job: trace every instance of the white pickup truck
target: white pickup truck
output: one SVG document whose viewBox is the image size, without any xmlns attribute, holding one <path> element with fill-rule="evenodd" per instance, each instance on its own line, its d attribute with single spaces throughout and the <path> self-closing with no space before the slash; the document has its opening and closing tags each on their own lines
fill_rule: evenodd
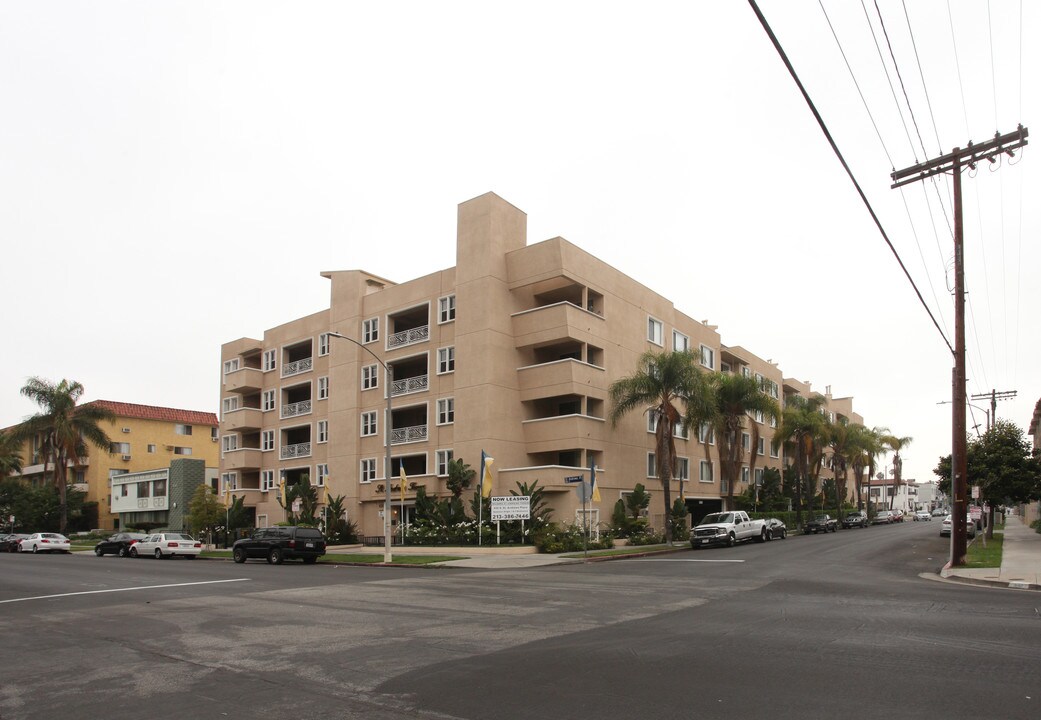
<svg viewBox="0 0 1041 720">
<path fill-rule="evenodd" d="M 751 520 L 745 511 L 729 511 L 709 514 L 692 530 L 690 540 L 692 549 L 716 545 L 732 546 L 738 542 L 751 539 L 757 542 L 765 542 L 768 538 L 768 531 L 765 526 L 765 520 Z"/>
</svg>

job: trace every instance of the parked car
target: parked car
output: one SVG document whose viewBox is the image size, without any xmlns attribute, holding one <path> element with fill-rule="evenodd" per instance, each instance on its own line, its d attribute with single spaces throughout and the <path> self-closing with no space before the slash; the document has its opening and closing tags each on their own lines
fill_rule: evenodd
<svg viewBox="0 0 1041 720">
<path fill-rule="evenodd" d="M 944 518 L 941 524 L 940 535 L 942 537 L 950 537 L 952 530 L 952 516 L 948 513 Z M 967 517 L 966 522 L 966 535 L 970 538 L 975 538 L 977 529 L 976 524 L 972 519 Z"/>
<path fill-rule="evenodd" d="M 937 508 L 932 511 L 931 516 L 934 517 L 944 517 L 947 513 L 946 511 L 940 508 Z"/>
<path fill-rule="evenodd" d="M 903 511 L 898 509 L 892 510 L 893 516 L 893 522 L 903 522 L 905 519 L 905 515 Z"/>
<path fill-rule="evenodd" d="M 914 521 L 931 521 L 931 514 L 927 511 L 923 510 L 919 510 L 914 513 L 913 518 Z"/>
<path fill-rule="evenodd" d="M 871 524 L 889 524 L 895 521 L 893 512 L 888 510 L 878 510 Z"/>
<path fill-rule="evenodd" d="M 836 532 L 838 528 L 838 521 L 826 514 L 820 514 L 807 522 L 803 527 L 803 534 L 812 534 L 832 532 Z"/>
<path fill-rule="evenodd" d="M 71 544 L 69 538 L 57 533 L 34 533 L 23 539 L 18 547 L 21 552 L 30 552 L 34 553 L 43 552 L 59 552 L 66 553 L 70 552 Z"/>
<path fill-rule="evenodd" d="M 286 559 L 299 559 L 308 564 L 315 563 L 326 551 L 326 539 L 319 529 L 309 527 L 286 526 L 282 527 L 257 528 L 249 538 L 240 539 L 233 544 L 232 557 L 236 563 L 243 563 L 249 558 L 265 558 L 269 564 L 280 564 Z"/>
<path fill-rule="evenodd" d="M 94 552 L 96 556 L 100 557 L 106 554 L 114 554 L 120 557 L 125 557 L 129 556 L 130 547 L 147 536 L 140 533 L 116 533 L 108 538 L 97 543 L 94 548 Z"/>
<path fill-rule="evenodd" d="M 778 518 L 767 518 L 764 522 L 767 534 L 766 540 L 781 539 L 785 539 L 787 534 L 786 524 Z"/>
<path fill-rule="evenodd" d="M 690 539 L 692 549 L 717 545 L 732 546 L 736 543 L 746 540 L 754 540 L 758 542 L 764 542 L 768 539 L 764 520 L 751 520 L 745 511 L 731 511 L 707 514 L 696 527 L 692 529 Z"/>
<path fill-rule="evenodd" d="M 151 555 L 159 559 L 181 556 L 192 560 L 202 552 L 201 544 L 189 535 L 175 532 L 169 532 L 150 535 L 131 545 L 129 550 L 131 557 L 138 557 Z"/>
<path fill-rule="evenodd" d="M 870 524 L 866 513 L 859 511 L 855 511 L 847 514 L 843 519 L 841 524 L 843 528 L 848 529 L 856 527 L 859 528 L 865 528 Z"/>
<path fill-rule="evenodd" d="M 30 536 L 24 534 L 5 534 L 0 537 L 0 552 L 18 552 L 20 541 Z"/>
</svg>

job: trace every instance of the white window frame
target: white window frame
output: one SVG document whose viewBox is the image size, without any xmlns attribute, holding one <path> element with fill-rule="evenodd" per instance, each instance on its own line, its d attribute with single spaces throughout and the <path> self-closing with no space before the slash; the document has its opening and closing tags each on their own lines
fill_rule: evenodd
<svg viewBox="0 0 1041 720">
<path fill-rule="evenodd" d="M 750 433 L 742 432 L 741 443 L 742 451 L 751 453 L 751 437 Z"/>
<path fill-rule="evenodd" d="M 763 411 L 756 409 L 753 414 L 753 418 L 757 423 L 762 424 L 764 421 L 765 416 Z"/>
<path fill-rule="evenodd" d="M 764 481 L 764 468 L 756 468 L 753 474 L 754 479 L 756 486 L 762 486 Z"/>
<path fill-rule="evenodd" d="M 689 439 L 689 430 L 685 427 L 682 419 L 675 422 L 673 429 L 673 437 L 685 440 Z"/>
<path fill-rule="evenodd" d="M 275 450 L 275 430 L 271 429 L 269 430 L 263 430 L 261 433 L 261 450 L 266 452 Z"/>
<path fill-rule="evenodd" d="M 647 413 L 647 432 L 652 434 L 656 432 L 658 421 L 658 414 L 652 410 Z"/>
<path fill-rule="evenodd" d="M 662 321 L 652 316 L 647 316 L 647 341 L 660 347 L 664 347 L 664 325 Z"/>
<path fill-rule="evenodd" d="M 325 487 L 327 479 L 329 475 L 328 463 L 320 463 L 315 466 L 316 483 L 318 487 Z"/>
<path fill-rule="evenodd" d="M 454 424 L 454 397 L 446 397 L 437 400 L 436 425 L 441 426 Z"/>
<path fill-rule="evenodd" d="M 366 484 L 378 479 L 377 474 L 376 458 L 365 458 L 360 460 L 359 483 L 366 483 Z"/>
<path fill-rule="evenodd" d="M 221 473 L 221 490 L 223 494 L 230 490 L 233 491 L 238 489 L 237 484 L 238 476 L 237 472 Z"/>
<path fill-rule="evenodd" d="M 235 451 L 239 449 L 238 442 L 238 434 L 228 434 L 222 436 L 221 440 L 222 444 L 222 452 L 226 453 Z"/>
<path fill-rule="evenodd" d="M 261 406 L 262 412 L 268 412 L 276 410 L 278 408 L 277 399 L 277 391 L 273 389 L 269 390 L 262 391 L 262 402 Z"/>
<path fill-rule="evenodd" d="M 262 492 L 267 492 L 278 486 L 275 480 L 275 470 L 262 470 L 260 476 L 260 488 Z"/>
<path fill-rule="evenodd" d="M 328 420 L 317 420 L 316 437 L 316 443 L 327 443 L 329 435 L 328 426 Z"/>
<path fill-rule="evenodd" d="M 707 423 L 702 423 L 699 427 L 699 442 L 704 443 L 707 435 L 708 439 L 707 445 L 715 445 L 714 429 Z"/>
<path fill-rule="evenodd" d="M 231 396 L 223 399 L 222 406 L 223 411 L 225 414 L 239 410 L 239 396 Z"/>
<path fill-rule="evenodd" d="M 715 483 L 714 472 L 714 468 L 713 463 L 709 460 L 701 460 L 699 466 L 699 482 L 704 483 Z M 706 479 L 706 468 L 707 470 L 707 475 L 708 479 Z"/>
<path fill-rule="evenodd" d="M 367 411 L 360 414 L 360 437 L 369 437 L 378 435 L 378 411 Z"/>
<path fill-rule="evenodd" d="M 456 294 L 451 294 L 438 298 L 438 324 L 443 324 L 453 322 L 456 317 Z"/>
<path fill-rule="evenodd" d="M 647 472 L 647 478 L 657 478 L 656 453 L 652 452 L 647 452 L 647 464 L 646 468 Z"/>
<path fill-rule="evenodd" d="M 362 330 L 361 334 L 362 340 L 362 344 L 370 344 L 379 340 L 379 316 L 362 320 Z"/>
<path fill-rule="evenodd" d="M 445 449 L 439 449 L 435 451 L 435 469 L 437 477 L 448 477 L 448 465 L 454 458 L 454 451 L 450 448 Z"/>
<path fill-rule="evenodd" d="M 751 475 L 750 466 L 744 465 L 741 469 L 740 481 L 745 484 L 749 483 L 751 479 Z"/>
<path fill-rule="evenodd" d="M 770 458 L 780 458 L 780 447 L 774 447 L 772 442 L 770 448 Z"/>
<path fill-rule="evenodd" d="M 361 367 L 361 390 L 368 390 L 377 389 L 379 386 L 379 378 L 378 367 L 375 363 Z"/>
<path fill-rule="evenodd" d="M 449 374 L 454 372 L 455 366 L 455 345 L 438 348 L 437 352 L 437 375 Z"/>
<path fill-rule="evenodd" d="M 688 351 L 690 350 L 690 337 L 674 329 L 673 332 L 673 350 L 681 352 Z M 681 342 L 677 341 L 681 340 Z"/>
<path fill-rule="evenodd" d="M 760 456 L 765 456 L 765 437 L 760 436 L 758 439 L 757 454 Z"/>
<path fill-rule="evenodd" d="M 262 357 L 262 372 L 269 372 L 277 369 L 277 355 L 278 351 L 274 348 L 269 350 L 265 350 Z"/>
<path fill-rule="evenodd" d="M 330 388 L 328 376 L 318 377 L 318 400 L 325 400 L 329 399 Z"/>
<path fill-rule="evenodd" d="M 232 358 L 225 361 L 223 365 L 223 371 L 225 375 L 226 375 L 239 370 L 240 368 L 240 358 Z"/>
<path fill-rule="evenodd" d="M 700 364 L 708 369 L 715 370 L 715 353 L 714 349 L 706 345 L 702 344 L 700 346 Z M 706 362 L 706 356 L 707 354 L 708 362 Z"/>
<path fill-rule="evenodd" d="M 689 458 L 684 456 L 677 456 L 676 461 L 675 476 L 681 481 L 689 481 L 690 477 L 689 473 L 690 467 Z"/>
<path fill-rule="evenodd" d="M 318 355 L 319 357 L 328 355 L 330 351 L 330 337 L 328 333 L 320 333 L 318 343 Z"/>
</svg>

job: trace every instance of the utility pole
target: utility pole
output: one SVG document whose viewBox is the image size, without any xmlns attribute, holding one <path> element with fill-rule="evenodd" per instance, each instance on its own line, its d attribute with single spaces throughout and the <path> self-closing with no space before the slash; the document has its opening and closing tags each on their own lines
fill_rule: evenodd
<svg viewBox="0 0 1041 720">
<path fill-rule="evenodd" d="M 1016 390 L 1008 391 L 997 391 L 994 389 L 989 393 L 973 394 L 970 399 L 990 399 L 991 403 L 991 410 L 988 419 L 988 431 L 996 422 L 996 404 L 998 400 L 1002 400 L 1015 398 L 1017 394 Z"/>
<path fill-rule="evenodd" d="M 996 133 L 993 139 L 976 146 L 970 141 L 965 149 L 956 148 L 951 152 L 938 158 L 891 173 L 894 189 L 938 174 L 950 172 L 952 176 L 954 209 L 955 313 L 955 343 L 952 379 L 952 520 L 950 566 L 964 566 L 967 547 L 967 518 L 968 506 L 966 408 L 965 305 L 961 172 L 963 164 L 973 170 L 982 159 L 995 164 L 995 158 L 1003 153 L 1014 158 L 1014 150 L 1027 144 L 1028 131 L 1021 123 L 1015 132 L 1003 135 Z"/>
</svg>

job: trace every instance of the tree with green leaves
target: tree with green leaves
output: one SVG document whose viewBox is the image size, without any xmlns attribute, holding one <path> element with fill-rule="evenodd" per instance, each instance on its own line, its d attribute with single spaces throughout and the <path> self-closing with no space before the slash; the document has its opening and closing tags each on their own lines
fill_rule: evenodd
<svg viewBox="0 0 1041 720">
<path fill-rule="evenodd" d="M 67 478 L 69 465 L 77 463 L 79 458 L 87 456 L 87 446 L 91 445 L 108 452 L 111 442 L 101 425 L 106 422 L 114 422 L 115 415 L 103 405 L 94 403 L 78 404 L 84 393 L 84 388 L 80 383 L 63 379 L 58 384 L 35 377 L 29 379 L 21 389 L 21 394 L 35 402 L 42 410 L 17 427 L 14 434 L 18 441 L 24 442 L 39 438 L 46 461 L 52 465 L 54 482 L 58 490 L 60 510 L 60 533 L 65 534 L 68 523 Z"/>
<path fill-rule="evenodd" d="M 318 489 L 311 485 L 308 474 L 303 473 L 295 483 L 286 485 L 284 509 L 286 513 L 286 522 L 290 525 L 297 525 L 318 526 Z M 291 508 L 299 498 L 300 504 L 300 512 L 293 512 Z M 276 499 L 281 506 L 281 498 Z"/>
<path fill-rule="evenodd" d="M 9 431 L 0 431 L 0 479 L 6 478 L 12 475 L 16 475 L 21 473 L 23 465 L 22 453 L 23 441 L 17 438 L 15 434 Z"/>
<path fill-rule="evenodd" d="M 326 524 L 324 532 L 331 544 L 350 544 L 358 541 L 357 527 L 355 523 L 347 518 L 346 496 L 327 496 L 325 519 Z"/>
<path fill-rule="evenodd" d="M 874 472 L 876 459 L 882 451 L 881 436 L 881 431 L 877 428 L 870 429 L 858 424 L 851 424 L 847 430 L 847 450 L 849 454 L 849 463 L 853 470 L 858 510 L 865 510 L 863 486 L 865 473 L 869 484 Z"/>
<path fill-rule="evenodd" d="M 196 537 L 202 537 L 205 532 L 207 539 L 207 544 L 213 544 L 213 536 L 217 529 L 224 526 L 227 519 L 227 510 L 209 485 L 201 483 L 194 492 L 188 503 L 186 522 L 192 535 Z"/>
<path fill-rule="evenodd" d="M 612 403 L 610 418 L 613 426 L 635 409 L 653 418 L 655 429 L 655 463 L 663 494 L 666 542 L 672 542 L 671 527 L 667 521 L 671 508 L 670 487 L 675 465 L 676 453 L 674 435 L 676 428 L 683 426 L 687 416 L 699 417 L 709 412 L 707 405 L 710 395 L 707 379 L 701 371 L 694 355 L 689 352 L 647 352 L 642 355 L 635 372 L 611 384 L 609 391 Z"/>
<path fill-rule="evenodd" d="M 448 462 L 448 477 L 446 481 L 447 488 L 455 498 L 460 498 L 464 490 L 469 489 L 476 476 L 476 471 L 460 458 L 455 458 Z"/>
<path fill-rule="evenodd" d="M 796 522 L 801 525 L 803 504 L 805 500 L 816 495 L 816 477 L 814 467 L 818 474 L 823 455 L 823 449 L 826 436 L 826 422 L 820 411 L 825 402 L 825 398 L 817 393 L 809 398 L 793 395 L 787 397 L 781 419 L 773 440 L 773 446 L 777 448 L 783 445 L 787 456 L 793 459 L 795 484 L 794 491 L 796 503 Z"/>
<path fill-rule="evenodd" d="M 901 437 L 890 434 L 885 434 L 880 438 L 884 448 L 893 452 L 894 456 L 892 462 L 894 481 L 894 488 L 898 488 L 903 484 L 902 475 L 902 459 L 900 455 L 900 451 L 911 443 L 914 438 L 908 437 Z M 890 496 L 889 509 L 892 510 L 895 499 L 896 491 Z"/>
</svg>

